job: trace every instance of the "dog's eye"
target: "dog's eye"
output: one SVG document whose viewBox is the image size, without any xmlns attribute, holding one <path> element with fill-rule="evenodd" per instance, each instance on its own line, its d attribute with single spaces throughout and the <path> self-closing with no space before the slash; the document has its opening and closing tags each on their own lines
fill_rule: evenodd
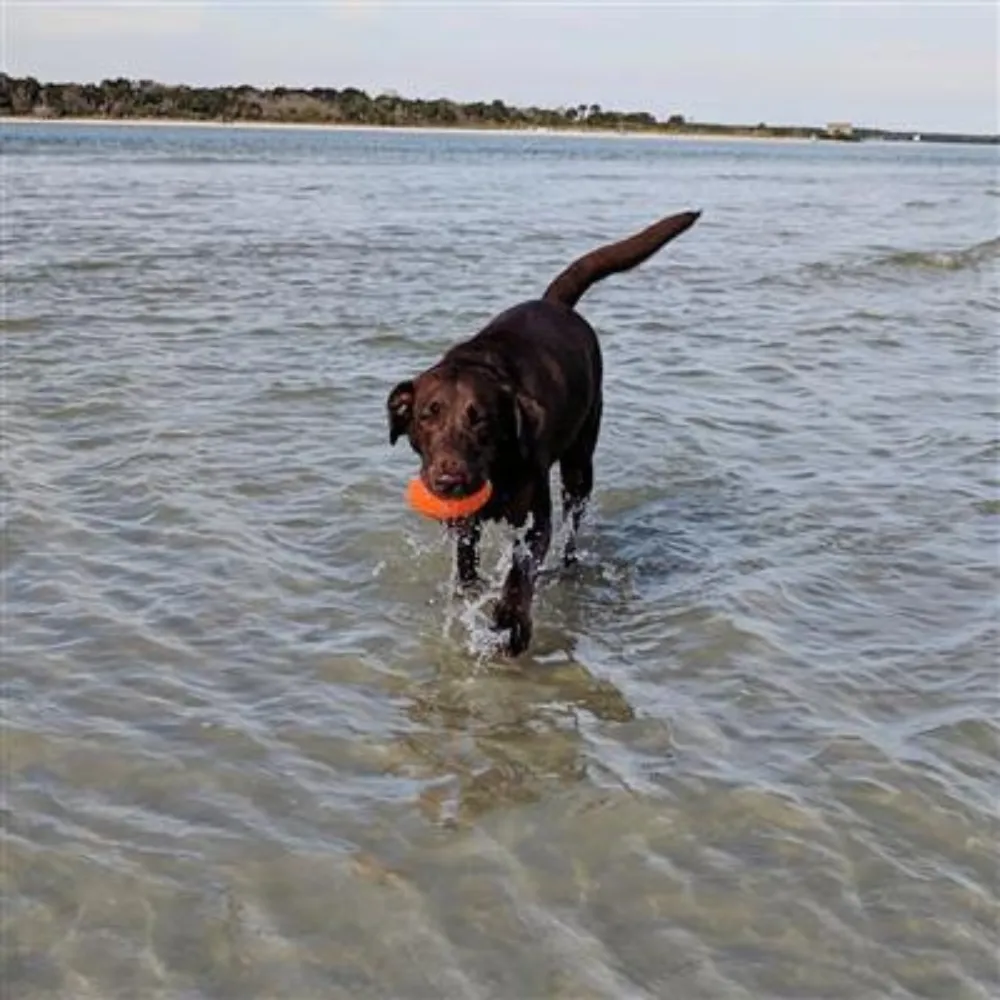
<svg viewBox="0 0 1000 1000">
<path fill-rule="evenodd" d="M 421 420 L 430 420 L 439 416 L 441 411 L 441 407 L 440 403 L 435 401 L 430 403 L 422 409 L 420 416 Z"/>
<path fill-rule="evenodd" d="M 484 418 L 483 414 L 473 405 L 470 405 L 467 410 L 467 418 L 471 426 L 478 426 L 483 422 Z"/>
</svg>

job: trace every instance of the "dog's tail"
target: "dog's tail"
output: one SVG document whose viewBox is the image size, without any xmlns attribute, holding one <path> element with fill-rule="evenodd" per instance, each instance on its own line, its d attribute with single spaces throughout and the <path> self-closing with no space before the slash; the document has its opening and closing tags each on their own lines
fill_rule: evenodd
<svg viewBox="0 0 1000 1000">
<path fill-rule="evenodd" d="M 621 241 L 595 249 L 574 262 L 555 278 L 545 291 L 543 298 L 572 308 L 593 284 L 612 274 L 627 271 L 641 264 L 667 243 L 691 227 L 700 216 L 701 211 L 689 211 L 665 218 L 636 234 Z"/>
</svg>

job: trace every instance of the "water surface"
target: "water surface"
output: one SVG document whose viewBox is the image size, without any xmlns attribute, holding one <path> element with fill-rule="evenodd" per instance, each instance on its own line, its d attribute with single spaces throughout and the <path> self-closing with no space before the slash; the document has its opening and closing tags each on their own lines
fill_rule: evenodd
<svg viewBox="0 0 1000 1000">
<path fill-rule="evenodd" d="M 12 998 L 201 998 L 687 1000 L 990 998 L 1000 995 L 998 967 L 997 345 L 1000 182 L 993 148 L 763 143 L 280 130 L 6 125 L 1 133 L 5 259 L 3 472 L 4 796 L 2 980 Z M 387 445 L 386 392 L 510 303 L 536 294 L 577 254 L 689 206 L 705 210 L 698 225 L 643 268 L 595 287 L 580 306 L 602 335 L 608 376 L 595 505 L 576 572 L 547 574 L 536 608 L 535 646 L 514 664 L 491 655 L 484 606 L 454 599 L 447 543 L 401 502 L 415 457 Z M 505 568 L 507 536 L 494 530 L 485 549 L 494 594 Z"/>
</svg>

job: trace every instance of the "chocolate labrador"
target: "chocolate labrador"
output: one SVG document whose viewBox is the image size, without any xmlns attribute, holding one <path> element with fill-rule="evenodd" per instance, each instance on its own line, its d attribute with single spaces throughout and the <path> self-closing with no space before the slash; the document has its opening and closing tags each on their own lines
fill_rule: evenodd
<svg viewBox="0 0 1000 1000">
<path fill-rule="evenodd" d="M 597 335 L 574 307 L 591 285 L 610 275 L 636 267 L 695 223 L 701 212 L 684 212 L 661 220 L 629 238 L 599 248 L 578 259 L 554 279 L 541 298 L 518 304 L 496 317 L 475 336 L 451 348 L 433 367 L 393 388 L 387 400 L 391 444 L 404 434 L 420 458 L 423 483 L 440 497 L 462 497 L 477 491 L 487 481 L 493 486 L 489 501 L 479 512 L 452 524 L 457 540 L 457 574 L 463 587 L 477 582 L 477 551 L 482 521 L 501 520 L 519 528 L 532 519 L 523 541 L 515 545 L 513 560 L 494 613 L 494 629 L 509 632 L 507 651 L 515 657 L 529 646 L 531 635 L 531 607 L 536 576 L 550 546 L 552 518 L 550 469 L 559 462 L 564 516 L 572 523 L 565 561 L 573 561 L 575 535 L 593 486 L 593 458 L 602 414 L 602 358 Z"/>
</svg>

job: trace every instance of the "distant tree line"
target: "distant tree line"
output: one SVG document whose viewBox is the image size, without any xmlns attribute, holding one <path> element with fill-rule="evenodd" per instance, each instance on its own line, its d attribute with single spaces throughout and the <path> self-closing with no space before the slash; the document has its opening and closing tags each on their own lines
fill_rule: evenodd
<svg viewBox="0 0 1000 1000">
<path fill-rule="evenodd" d="M 589 129 L 597 131 L 650 132 L 674 134 L 836 139 L 844 136 L 823 128 L 772 125 L 762 122 L 755 125 L 733 125 L 693 122 L 678 112 L 661 121 L 649 112 L 608 110 L 595 103 L 558 108 L 516 107 L 500 101 L 462 103 L 443 98 L 430 100 L 405 98 L 391 92 L 372 96 L 358 88 L 261 89 L 246 85 L 203 88 L 165 85 L 151 80 L 107 79 L 98 84 L 42 83 L 31 77 L 15 78 L 0 72 L 0 115 L 51 118 L 147 119 L 385 126 L 545 129 Z M 851 140 L 874 139 L 910 140 L 916 133 L 853 128 Z M 925 141 L 999 142 L 1000 137 L 924 133 Z"/>
<path fill-rule="evenodd" d="M 372 96 L 358 88 L 261 89 L 246 85 L 206 88 L 164 85 L 151 80 L 107 79 L 98 84 L 50 83 L 0 74 L 0 115 L 51 118 L 129 118 L 367 125 L 372 126 L 427 126 L 497 128 L 581 128 L 608 131 L 738 131 L 773 134 L 806 134 L 811 130 L 790 128 L 717 126 L 687 122 L 682 114 L 674 114 L 662 122 L 649 112 L 608 110 L 595 103 L 556 108 L 516 107 L 499 100 L 464 103 L 445 99 L 409 99 L 390 92 Z"/>
</svg>

